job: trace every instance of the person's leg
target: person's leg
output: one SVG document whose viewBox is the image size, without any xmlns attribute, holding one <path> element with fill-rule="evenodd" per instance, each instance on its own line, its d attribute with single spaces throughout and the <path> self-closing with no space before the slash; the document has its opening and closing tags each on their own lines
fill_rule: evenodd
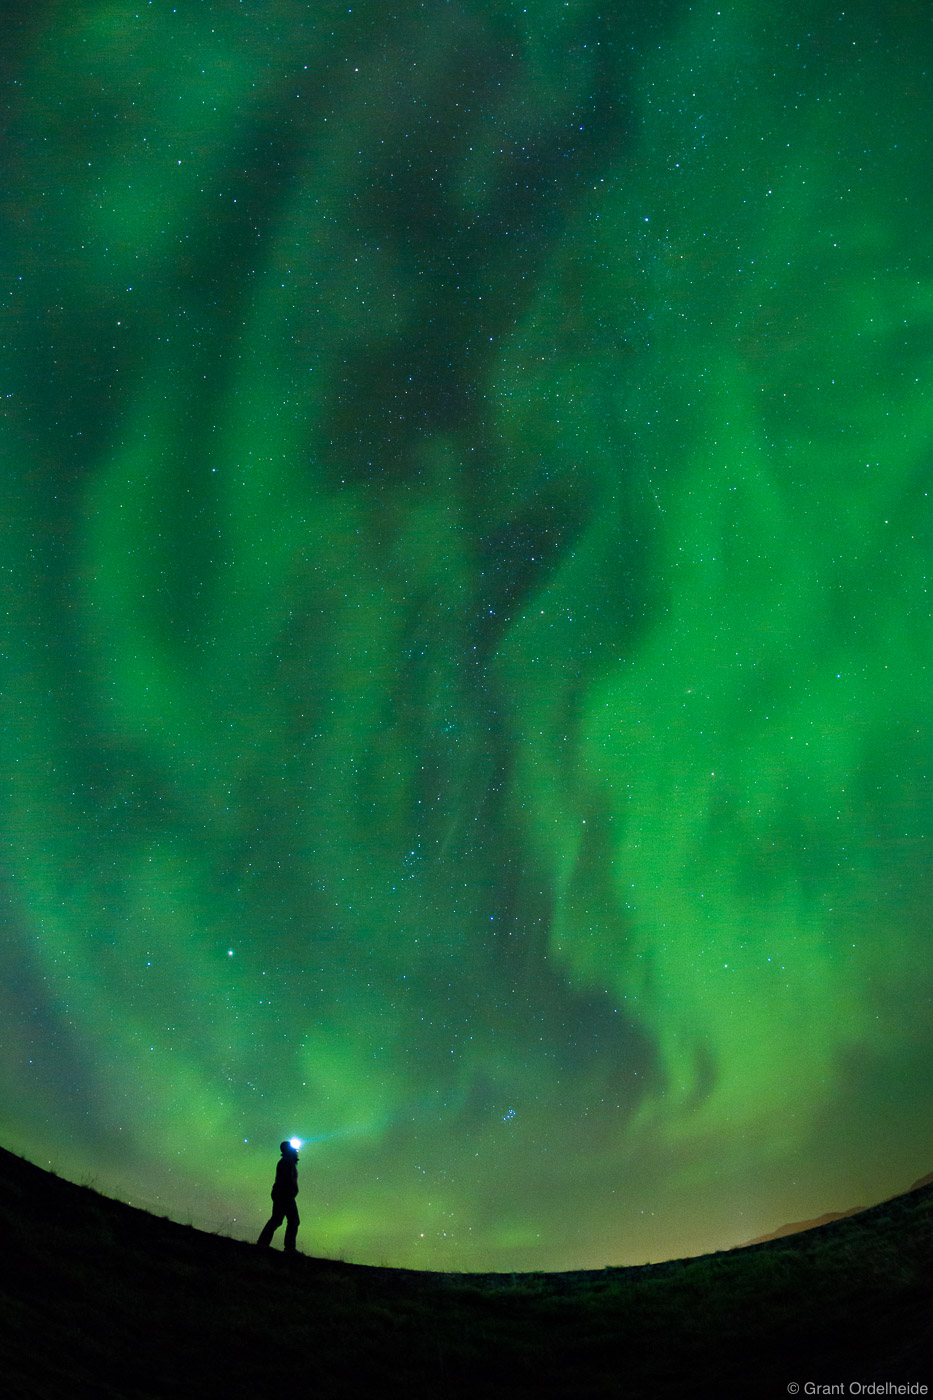
<svg viewBox="0 0 933 1400">
<path fill-rule="evenodd" d="M 296 1246 L 296 1240 L 297 1230 L 300 1223 L 296 1202 L 292 1199 L 285 1208 L 285 1216 L 287 1220 L 286 1234 L 284 1240 L 284 1250 L 294 1250 Z"/>
<path fill-rule="evenodd" d="M 280 1205 L 274 1201 L 272 1215 L 264 1227 L 258 1240 L 258 1244 L 266 1246 L 271 1243 L 272 1237 L 283 1221 L 285 1217 L 285 1213 Z"/>
</svg>

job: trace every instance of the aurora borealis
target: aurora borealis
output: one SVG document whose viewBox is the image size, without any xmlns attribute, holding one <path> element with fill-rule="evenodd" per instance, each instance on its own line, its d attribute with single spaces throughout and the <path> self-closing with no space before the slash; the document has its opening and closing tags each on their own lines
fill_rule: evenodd
<svg viewBox="0 0 933 1400">
<path fill-rule="evenodd" d="M 883 1198 L 933 1168 L 931 508 L 933 253 L 933 18 L 925 4 L 504 2 L 340 5 L 296 0 L 36 3 L 10 43 L 4 200 L 2 881 L 0 1141 L 18 1152 L 173 1215 L 251 1235 L 264 1218 L 280 1138 L 301 1135 L 301 1248 L 364 1262 L 462 1269 L 592 1268 L 728 1246 L 794 1220 Z"/>
</svg>

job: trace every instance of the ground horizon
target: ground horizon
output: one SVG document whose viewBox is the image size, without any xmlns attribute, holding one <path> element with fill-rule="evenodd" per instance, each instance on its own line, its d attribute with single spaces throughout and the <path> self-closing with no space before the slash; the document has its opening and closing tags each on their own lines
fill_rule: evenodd
<svg viewBox="0 0 933 1400">
<path fill-rule="evenodd" d="M 7 1393 L 47 1400 L 66 1392 L 124 1400 L 166 1400 L 190 1395 L 242 1397 L 305 1386 L 329 1400 L 376 1386 L 386 1396 L 522 1397 L 619 1396 L 778 1397 L 808 1384 L 926 1384 L 933 1375 L 933 1349 L 928 1322 L 933 1293 L 933 1185 L 803 1235 L 725 1253 L 640 1267 L 547 1274 L 444 1274 L 361 1266 L 260 1248 L 164 1220 L 49 1174 L 0 1149 L 0 1222 L 7 1245 L 7 1264 L 0 1287 L 0 1381 Z"/>
</svg>

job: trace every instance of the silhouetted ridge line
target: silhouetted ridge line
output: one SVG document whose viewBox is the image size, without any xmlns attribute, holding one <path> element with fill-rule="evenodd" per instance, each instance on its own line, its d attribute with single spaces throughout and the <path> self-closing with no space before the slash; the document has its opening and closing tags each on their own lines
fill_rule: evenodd
<svg viewBox="0 0 933 1400">
<path fill-rule="evenodd" d="M 10 1397 L 90 1396 L 128 1400 L 156 1397 L 254 1397 L 295 1391 L 314 1396 L 496 1397 L 713 1396 L 785 1393 L 791 1380 L 929 1381 L 933 1360 L 928 1321 L 933 1291 L 933 1184 L 806 1232 L 733 1251 L 636 1267 L 547 1274 L 439 1274 L 361 1266 L 268 1250 L 165 1220 L 63 1180 L 0 1148 L 0 1221 L 7 1265 L 0 1288 L 0 1388 Z"/>
</svg>

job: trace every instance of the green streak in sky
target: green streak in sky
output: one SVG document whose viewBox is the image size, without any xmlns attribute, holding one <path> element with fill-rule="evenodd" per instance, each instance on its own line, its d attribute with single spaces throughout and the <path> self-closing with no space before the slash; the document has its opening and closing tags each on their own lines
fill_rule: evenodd
<svg viewBox="0 0 933 1400">
<path fill-rule="evenodd" d="M 2 729 L 4 930 L 0 1110 L 8 1144 L 170 1210 L 250 1234 L 260 1219 L 280 1137 L 301 1134 L 304 1248 L 424 1267 L 570 1268 L 714 1248 L 899 1190 L 930 1167 L 930 459 L 933 278 L 929 16 L 804 4 L 711 6 L 482 5 L 400 13 L 283 1 L 158 9 L 40 3 L 20 35 L 8 205 Z"/>
</svg>

